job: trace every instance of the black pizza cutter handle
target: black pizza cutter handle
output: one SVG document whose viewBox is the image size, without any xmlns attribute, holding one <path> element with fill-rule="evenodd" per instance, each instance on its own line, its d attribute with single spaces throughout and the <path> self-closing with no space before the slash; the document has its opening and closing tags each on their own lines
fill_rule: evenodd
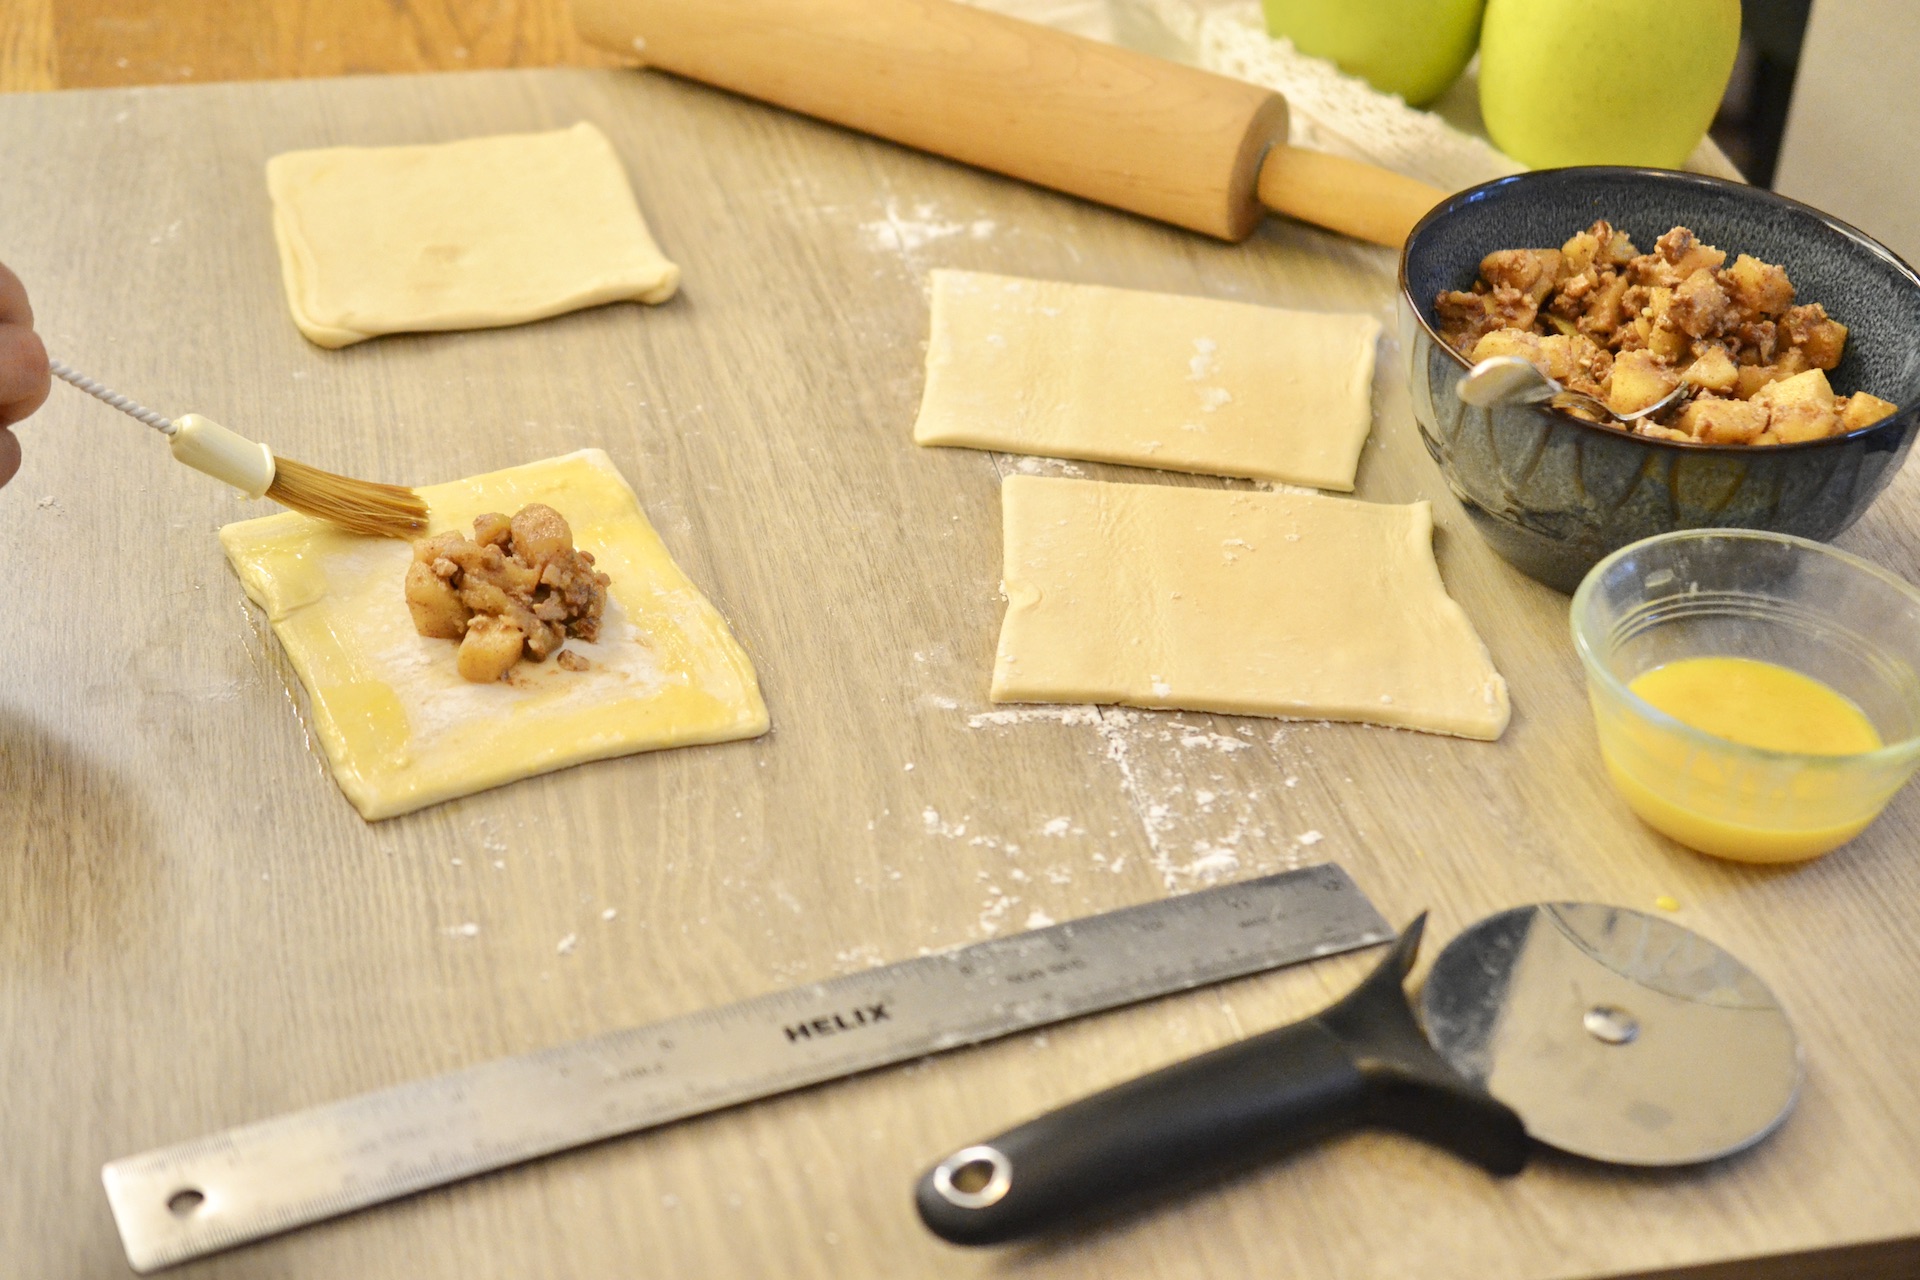
<svg viewBox="0 0 1920 1280">
<path fill-rule="evenodd" d="M 1335 1134 L 1362 1127 L 1386 1127 L 1436 1144 L 1499 1175 L 1517 1174 L 1525 1162 L 1529 1141 L 1519 1115 L 1456 1072 L 1430 1045 L 1416 1021 L 1404 987 L 1424 930 L 1425 914 L 1411 923 L 1389 956 L 1348 996 L 1320 1014 L 1118 1085 L 951 1154 L 923 1175 L 916 1188 L 917 1211 L 934 1234 L 959 1245 L 997 1244 L 1042 1234 L 1079 1218 L 1135 1208 L 1143 1201 L 1265 1161 Z"/>
</svg>

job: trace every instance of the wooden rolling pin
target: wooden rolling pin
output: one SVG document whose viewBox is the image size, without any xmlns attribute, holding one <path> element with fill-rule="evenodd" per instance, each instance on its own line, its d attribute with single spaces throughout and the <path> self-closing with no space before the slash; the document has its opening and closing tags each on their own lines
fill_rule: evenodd
<svg viewBox="0 0 1920 1280">
<path fill-rule="evenodd" d="M 1395 248 L 1445 192 L 1371 165 L 1287 146 L 1287 109 L 1284 98 L 1268 89 L 947 0 L 572 0 L 575 25 L 586 39 L 654 67 L 920 149 L 1232 241 L 1246 238 L 1269 210 Z"/>
</svg>

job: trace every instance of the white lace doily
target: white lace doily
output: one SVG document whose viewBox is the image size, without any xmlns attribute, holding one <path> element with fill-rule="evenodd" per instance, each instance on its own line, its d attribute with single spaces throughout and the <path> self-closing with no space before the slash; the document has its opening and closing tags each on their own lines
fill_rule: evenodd
<svg viewBox="0 0 1920 1280">
<path fill-rule="evenodd" d="M 1451 191 L 1524 170 L 1525 166 L 1435 113 L 1409 107 L 1401 98 L 1377 91 L 1361 79 L 1342 73 L 1332 62 L 1300 53 L 1288 40 L 1268 36 L 1258 0 L 1221 6 L 1194 0 L 1126 0 L 1144 16 L 1163 25 L 1171 37 L 1185 46 L 1191 61 L 1207 69 L 1277 89 L 1291 107 L 1290 142 L 1368 161 Z"/>
<path fill-rule="evenodd" d="M 1291 142 L 1375 163 L 1448 190 L 1456 190 L 1526 168 L 1488 142 L 1478 113 L 1477 90 L 1471 69 L 1428 110 L 1417 109 L 1339 70 L 1332 62 L 1300 53 L 1288 41 L 1268 36 L 1259 0 L 972 0 L 983 6 L 1092 37 L 1108 39 L 1275 89 L 1286 97 L 1291 108 Z M 1738 180 L 1740 175 L 1710 140 L 1704 140 L 1687 162 L 1686 168 Z"/>
</svg>

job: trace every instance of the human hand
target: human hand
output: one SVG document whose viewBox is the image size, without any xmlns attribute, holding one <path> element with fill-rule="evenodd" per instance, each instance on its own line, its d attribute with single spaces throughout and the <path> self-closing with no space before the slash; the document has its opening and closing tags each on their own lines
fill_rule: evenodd
<svg viewBox="0 0 1920 1280">
<path fill-rule="evenodd" d="M 20 445 L 8 427 L 34 413 L 46 400 L 51 384 L 47 353 L 41 340 L 34 331 L 32 311 L 24 286 L 4 264 L 0 264 L 0 486 L 12 478 L 20 463 Z"/>
</svg>

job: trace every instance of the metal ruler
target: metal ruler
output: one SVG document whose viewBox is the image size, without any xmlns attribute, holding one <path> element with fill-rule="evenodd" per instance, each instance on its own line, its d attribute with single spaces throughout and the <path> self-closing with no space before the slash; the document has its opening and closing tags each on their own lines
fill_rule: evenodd
<svg viewBox="0 0 1920 1280">
<path fill-rule="evenodd" d="M 834 1079 L 1167 994 L 1391 940 L 1394 932 L 1340 867 L 1329 864 L 1216 888 L 989 941 L 365 1094 L 108 1163 L 101 1175 L 130 1264 L 143 1273 L 549 1154 Z"/>
</svg>

